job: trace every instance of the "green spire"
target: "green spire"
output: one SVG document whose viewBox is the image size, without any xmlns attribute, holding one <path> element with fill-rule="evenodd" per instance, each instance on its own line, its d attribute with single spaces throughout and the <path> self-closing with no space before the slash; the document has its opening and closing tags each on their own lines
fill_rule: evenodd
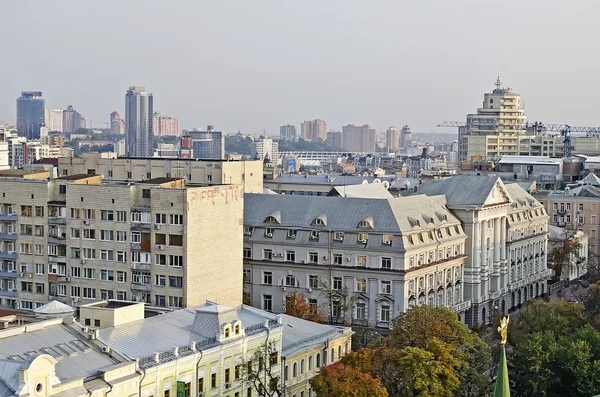
<svg viewBox="0 0 600 397">
<path fill-rule="evenodd" d="M 510 397 L 510 390 L 508 372 L 506 357 L 505 349 L 504 344 L 502 344 L 500 360 L 498 370 L 494 392 L 493 397 Z"/>
</svg>

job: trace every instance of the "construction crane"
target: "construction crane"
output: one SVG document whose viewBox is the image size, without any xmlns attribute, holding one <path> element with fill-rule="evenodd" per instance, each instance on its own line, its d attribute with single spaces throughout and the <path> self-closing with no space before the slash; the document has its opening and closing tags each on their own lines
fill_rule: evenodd
<svg viewBox="0 0 600 397">
<path fill-rule="evenodd" d="M 571 158 L 571 132 L 585 133 L 589 137 L 595 137 L 600 136 L 600 127 L 576 126 L 572 126 L 565 124 L 546 124 L 539 122 L 528 123 L 505 124 L 490 122 L 465 122 L 445 121 L 437 125 L 439 127 L 463 127 L 479 129 L 488 130 L 501 129 L 534 131 L 539 133 L 546 132 L 559 132 L 564 137 L 563 142 L 563 154 L 565 158 Z"/>
</svg>

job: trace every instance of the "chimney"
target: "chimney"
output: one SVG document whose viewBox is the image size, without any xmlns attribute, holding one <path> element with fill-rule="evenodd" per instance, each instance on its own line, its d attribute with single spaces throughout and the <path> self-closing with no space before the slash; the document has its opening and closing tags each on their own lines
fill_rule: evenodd
<svg viewBox="0 0 600 397">
<path fill-rule="evenodd" d="M 179 347 L 174 347 L 173 353 L 177 358 L 179 355 Z"/>
<path fill-rule="evenodd" d="M 159 363 L 160 361 L 159 357 L 160 353 L 156 352 L 154 354 L 154 358 L 156 363 Z"/>
<path fill-rule="evenodd" d="M 197 342 L 193 341 L 192 343 L 191 341 L 191 347 L 190 345 L 191 350 L 195 352 L 196 350 L 197 352 L 196 344 L 197 346 Z"/>
</svg>

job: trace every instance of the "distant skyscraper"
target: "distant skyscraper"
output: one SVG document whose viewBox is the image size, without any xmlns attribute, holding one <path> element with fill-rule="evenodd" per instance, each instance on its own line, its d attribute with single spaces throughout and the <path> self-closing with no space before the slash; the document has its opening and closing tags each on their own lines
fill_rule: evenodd
<svg viewBox="0 0 600 397">
<path fill-rule="evenodd" d="M 311 121 L 303 121 L 301 131 L 301 136 L 304 140 L 311 141 L 316 141 L 320 139 L 324 141 L 327 139 L 327 125 L 325 121 L 320 119 L 316 119 Z"/>
<path fill-rule="evenodd" d="M 153 131 L 154 135 L 159 136 L 180 136 L 179 121 L 180 119 L 168 116 L 155 112 L 153 115 Z"/>
<path fill-rule="evenodd" d="M 45 121 L 45 105 L 41 91 L 24 91 L 17 100 L 17 131 L 20 136 L 25 136 L 28 140 L 39 139 L 40 135 L 40 127 Z"/>
<path fill-rule="evenodd" d="M 123 135 L 125 132 L 125 125 L 118 112 L 115 111 L 110 114 L 110 129 L 112 134 L 116 134 Z"/>
<path fill-rule="evenodd" d="M 393 151 L 397 150 L 400 146 L 400 133 L 399 129 L 393 126 L 390 126 L 386 132 L 386 146 L 388 150 L 389 151 Z"/>
<path fill-rule="evenodd" d="M 326 142 L 329 147 L 340 150 L 342 149 L 342 132 L 340 131 L 330 131 L 328 132 L 327 133 L 327 138 Z"/>
<path fill-rule="evenodd" d="M 126 155 L 132 157 L 151 157 L 153 154 L 153 127 L 152 123 L 153 111 L 153 97 L 151 93 L 145 92 L 145 86 L 131 86 L 126 93 L 125 102 L 126 142 Z"/>
<path fill-rule="evenodd" d="M 63 109 L 45 109 L 45 123 L 47 128 L 51 131 L 56 131 L 63 132 Z"/>
<path fill-rule="evenodd" d="M 342 126 L 342 142 L 343 150 L 354 152 L 376 152 L 376 147 L 377 134 L 376 130 L 368 125 L 358 126 L 352 125 Z"/>
<path fill-rule="evenodd" d="M 225 154 L 224 137 L 222 131 L 215 131 L 213 126 L 209 125 L 206 131 L 197 130 L 183 131 L 182 145 L 182 149 L 192 147 L 192 157 L 198 159 L 225 159 Z"/>
<path fill-rule="evenodd" d="M 287 124 L 289 125 L 284 125 L 280 127 L 280 138 L 281 140 L 292 141 L 296 141 L 297 137 L 297 130 L 295 126 L 293 125 Z"/>
<path fill-rule="evenodd" d="M 74 110 L 73 106 L 69 105 L 66 110 L 63 111 L 63 132 L 67 133 L 71 133 L 76 132 L 80 128 L 86 128 L 86 120 L 78 111 Z"/>
<path fill-rule="evenodd" d="M 405 148 L 409 146 L 409 145 L 412 140 L 412 133 L 411 128 L 407 125 L 406 125 L 402 128 L 400 136 L 400 146 Z"/>
<path fill-rule="evenodd" d="M 278 148 L 278 143 L 272 139 L 268 138 L 262 138 L 257 141 L 251 143 L 251 151 L 255 156 L 255 158 L 261 159 L 264 163 L 273 164 L 277 164 L 279 155 Z"/>
</svg>

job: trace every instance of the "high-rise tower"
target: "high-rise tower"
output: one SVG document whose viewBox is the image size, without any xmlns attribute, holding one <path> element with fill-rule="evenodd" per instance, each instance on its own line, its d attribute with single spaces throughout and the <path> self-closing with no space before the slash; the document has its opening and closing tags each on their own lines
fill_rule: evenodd
<svg viewBox="0 0 600 397">
<path fill-rule="evenodd" d="M 17 131 L 20 136 L 24 136 L 31 140 L 40 138 L 40 127 L 45 121 L 45 105 L 41 91 L 23 91 L 21 95 L 17 100 Z"/>
<path fill-rule="evenodd" d="M 153 127 L 152 123 L 153 111 L 153 97 L 151 93 L 146 92 L 144 86 L 131 86 L 126 93 L 125 102 L 126 138 L 126 155 L 132 157 L 151 157 L 153 153 Z"/>
</svg>

